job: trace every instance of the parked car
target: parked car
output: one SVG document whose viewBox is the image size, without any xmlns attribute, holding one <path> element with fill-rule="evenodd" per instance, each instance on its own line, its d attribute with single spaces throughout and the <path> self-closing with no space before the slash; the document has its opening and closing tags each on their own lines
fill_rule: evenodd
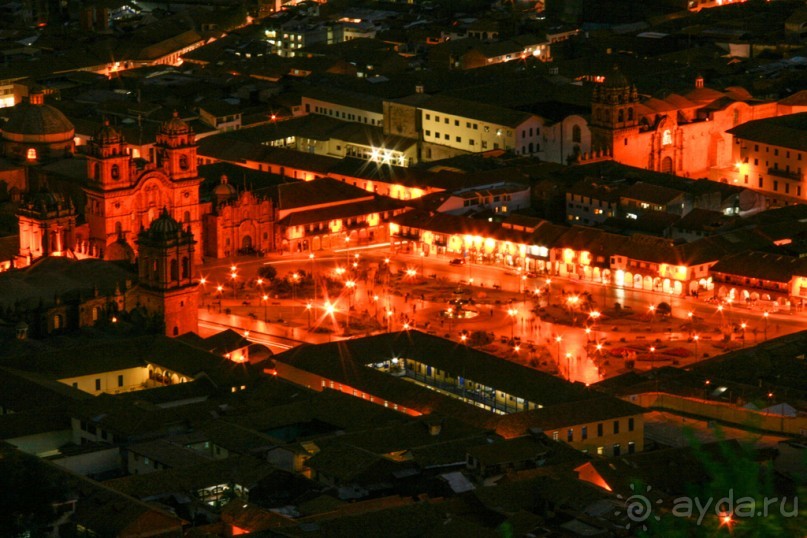
<svg viewBox="0 0 807 538">
<path fill-rule="evenodd" d="M 449 263 L 452 265 L 463 265 L 466 263 L 465 262 L 464 258 L 455 258 L 449 261 Z"/>
</svg>

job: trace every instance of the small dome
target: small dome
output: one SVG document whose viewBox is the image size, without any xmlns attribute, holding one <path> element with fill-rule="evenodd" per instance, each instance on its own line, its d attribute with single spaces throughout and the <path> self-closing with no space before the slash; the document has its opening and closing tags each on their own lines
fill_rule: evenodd
<svg viewBox="0 0 807 538">
<path fill-rule="evenodd" d="M 178 112 L 174 110 L 172 118 L 161 125 L 160 131 L 165 134 L 179 134 L 186 133 L 191 131 L 190 127 L 180 118 Z"/>
<path fill-rule="evenodd" d="M 64 198 L 59 194 L 53 192 L 48 188 L 47 184 L 43 182 L 38 190 L 29 197 L 26 206 L 30 209 L 45 213 L 59 210 L 65 208 Z"/>
<path fill-rule="evenodd" d="M 182 227 L 169 213 L 165 207 L 163 210 L 159 218 L 153 221 L 147 232 L 148 236 L 153 239 L 162 238 L 173 238 L 179 235 L 182 231 Z"/>
<path fill-rule="evenodd" d="M 607 88 L 622 88 L 629 87 L 630 85 L 626 77 L 622 73 L 617 65 L 615 63 L 612 73 L 607 76 L 603 84 Z"/>
<path fill-rule="evenodd" d="M 66 138 L 72 138 L 75 131 L 74 126 L 61 111 L 49 105 L 45 104 L 43 100 L 32 96 L 29 102 L 23 102 L 18 104 L 11 109 L 8 120 L 2 127 L 4 138 L 8 135 L 32 136 L 53 135 L 62 135 Z"/>
<path fill-rule="evenodd" d="M 218 198 L 228 198 L 236 194 L 236 189 L 232 185 L 228 183 L 228 179 L 226 175 L 222 175 L 220 184 L 216 186 L 213 190 L 213 194 Z"/>
<path fill-rule="evenodd" d="M 104 120 L 104 123 L 100 130 L 94 135 L 93 140 L 100 144 L 117 144 L 123 141 L 122 135 L 110 125 L 108 120 Z"/>
</svg>

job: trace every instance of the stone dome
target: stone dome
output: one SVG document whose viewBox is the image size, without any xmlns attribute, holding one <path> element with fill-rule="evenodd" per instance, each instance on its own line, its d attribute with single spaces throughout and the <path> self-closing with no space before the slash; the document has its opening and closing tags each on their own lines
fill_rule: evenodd
<svg viewBox="0 0 807 538">
<path fill-rule="evenodd" d="M 4 139 L 22 142 L 44 142 L 43 137 L 72 140 L 75 130 L 73 125 L 61 111 L 49 105 L 45 104 L 41 94 L 32 94 L 27 102 L 19 103 L 11 109 L 8 120 L 2 127 Z"/>
<path fill-rule="evenodd" d="M 606 88 L 622 88 L 629 87 L 630 85 L 627 79 L 615 63 L 612 73 L 607 76 L 604 81 L 603 86 Z"/>
<path fill-rule="evenodd" d="M 160 128 L 160 131 L 165 134 L 180 134 L 187 133 L 191 131 L 190 127 L 180 118 L 178 112 L 174 111 L 171 119 L 163 123 Z"/>
<path fill-rule="evenodd" d="M 217 200 L 223 201 L 228 199 L 236 194 L 236 189 L 229 183 L 226 175 L 222 175 L 220 184 L 213 189 L 213 193 Z"/>
<path fill-rule="evenodd" d="M 167 208 L 163 208 L 161 215 L 151 223 L 151 225 L 146 232 L 150 239 L 158 239 L 163 238 L 167 239 L 176 238 L 182 231 L 182 227 L 169 213 Z"/>
<path fill-rule="evenodd" d="M 108 120 L 104 120 L 104 123 L 100 130 L 94 135 L 93 140 L 99 144 L 118 144 L 122 142 L 123 138 L 121 134 L 111 126 Z"/>
</svg>

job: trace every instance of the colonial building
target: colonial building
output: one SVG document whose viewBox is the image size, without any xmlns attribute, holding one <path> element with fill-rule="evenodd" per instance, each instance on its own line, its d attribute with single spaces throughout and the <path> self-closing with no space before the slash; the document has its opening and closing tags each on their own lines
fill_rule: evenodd
<svg viewBox="0 0 807 538">
<path fill-rule="evenodd" d="M 76 210 L 71 201 L 56 193 L 52 193 L 44 183 L 38 191 L 19 207 L 17 214 L 19 225 L 19 253 L 14 263 L 14 267 L 23 267 L 29 265 L 32 261 L 45 256 L 61 256 L 70 250 L 75 243 L 76 217 Z"/>
<path fill-rule="evenodd" d="M 728 167 L 732 164 L 732 136 L 727 130 L 749 120 L 770 117 L 777 114 L 777 103 L 757 101 L 743 88 L 733 87 L 720 91 L 705 87 L 703 77 L 698 77 L 692 90 L 683 95 L 670 94 L 662 98 L 651 97 L 641 98 L 637 90 L 616 67 L 612 74 L 594 88 L 592 99 L 592 150 L 604 152 L 620 163 L 660 172 L 689 177 L 706 177 L 711 169 Z"/>
<path fill-rule="evenodd" d="M 735 174 L 734 183 L 781 197 L 803 200 L 807 197 L 807 112 L 773 118 L 751 121 L 730 129 L 729 133 L 735 137 L 733 148 L 733 158 L 735 165 Z"/>
<path fill-rule="evenodd" d="M 133 260 L 137 251 L 136 234 L 158 218 L 160 210 L 165 208 L 197 238 L 201 238 L 201 218 L 199 202 L 199 185 L 202 181 L 197 172 L 195 132 L 176 115 L 162 125 L 157 135 L 156 150 L 156 162 L 139 167 L 128 152 L 122 135 L 107 123 L 88 144 L 85 218 L 89 226 L 88 250 L 90 254 L 110 260 L 123 259 Z M 194 253 L 194 263 L 201 263 L 201 248 Z"/>
<path fill-rule="evenodd" d="M 213 211 L 204 217 L 204 252 L 206 257 L 219 258 L 240 254 L 271 251 L 275 250 L 275 227 L 276 215 L 274 203 L 270 198 L 256 196 L 252 192 L 245 190 L 240 193 L 229 183 L 227 176 L 221 176 L 221 183 L 214 188 Z"/>
</svg>

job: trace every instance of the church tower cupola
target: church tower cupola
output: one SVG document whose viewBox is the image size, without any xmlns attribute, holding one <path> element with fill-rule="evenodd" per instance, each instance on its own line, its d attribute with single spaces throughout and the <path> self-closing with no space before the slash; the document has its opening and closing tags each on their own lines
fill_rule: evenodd
<svg viewBox="0 0 807 538">
<path fill-rule="evenodd" d="M 175 179 L 197 178 L 197 172 L 196 153 L 197 149 L 194 132 L 179 116 L 175 110 L 172 118 L 162 124 L 157 135 L 156 143 L 157 155 L 157 166 L 165 170 L 168 176 Z"/>
<path fill-rule="evenodd" d="M 614 138 L 625 134 L 625 130 L 635 130 L 638 126 L 638 112 L 637 107 L 639 100 L 636 87 L 630 83 L 615 64 L 611 74 L 606 77 L 603 83 L 595 86 L 592 96 L 592 117 L 591 121 L 592 141 L 592 148 L 611 151 L 614 145 Z"/>
<path fill-rule="evenodd" d="M 128 186 L 131 180 L 131 161 L 127 151 L 124 137 L 105 120 L 101 128 L 88 143 L 87 161 L 88 165 L 88 179 L 90 183 L 103 190 L 120 188 L 124 186 Z"/>
</svg>

